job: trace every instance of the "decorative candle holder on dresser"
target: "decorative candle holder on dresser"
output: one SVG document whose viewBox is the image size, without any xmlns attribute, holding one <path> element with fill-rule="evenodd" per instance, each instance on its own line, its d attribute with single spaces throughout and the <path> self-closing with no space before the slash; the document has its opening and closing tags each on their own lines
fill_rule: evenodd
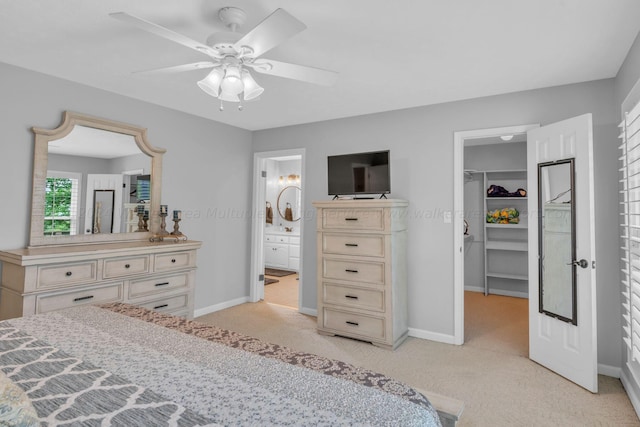
<svg viewBox="0 0 640 427">
<path fill-rule="evenodd" d="M 343 200 L 312 202 L 318 211 L 317 218 L 317 240 L 318 332 L 322 334 L 344 336 L 368 341 L 377 346 L 394 349 L 404 341 L 408 334 L 407 270 L 406 263 L 407 221 L 406 209 L 409 203 L 404 200 L 389 199 L 385 200 Z"/>
</svg>

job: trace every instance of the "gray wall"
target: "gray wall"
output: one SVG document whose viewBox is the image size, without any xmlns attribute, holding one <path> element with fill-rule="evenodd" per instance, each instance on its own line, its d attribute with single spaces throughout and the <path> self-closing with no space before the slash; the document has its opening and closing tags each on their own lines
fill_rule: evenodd
<svg viewBox="0 0 640 427">
<path fill-rule="evenodd" d="M 162 200 L 171 209 L 183 210 L 182 231 L 192 239 L 204 241 L 199 255 L 195 308 L 200 308 L 248 296 L 249 223 L 245 214 L 250 211 L 252 161 L 251 132 L 48 76 L 0 63 L 0 116 L 2 131 L 0 143 L 0 179 L 3 183 L 0 210 L 0 250 L 22 248 L 28 244 L 33 147 L 31 127 L 54 128 L 60 124 L 63 111 L 69 110 L 137 125 L 148 128 L 147 136 L 151 144 L 165 149 Z M 218 114 L 217 108 L 212 104 L 212 114 Z"/>
<path fill-rule="evenodd" d="M 453 132 L 458 131 L 537 123 L 544 125 L 585 113 L 593 113 L 596 187 L 598 279 L 599 362 L 610 366 L 620 366 L 620 310 L 619 299 L 616 221 L 611 221 L 610 209 L 617 184 L 617 110 L 614 100 L 614 80 L 600 81 L 543 89 L 336 120 L 254 132 L 254 151 L 265 151 L 305 147 L 307 152 L 305 211 L 312 212 L 312 200 L 328 200 L 327 188 L 326 156 L 339 153 L 391 149 L 392 197 L 406 199 L 410 201 L 409 238 L 409 326 L 415 329 L 452 336 L 454 332 L 453 307 L 453 225 L 443 223 L 443 211 L 453 211 Z M 303 298 L 302 303 L 305 308 L 315 308 L 316 244 L 314 215 L 305 215 Z"/>
</svg>

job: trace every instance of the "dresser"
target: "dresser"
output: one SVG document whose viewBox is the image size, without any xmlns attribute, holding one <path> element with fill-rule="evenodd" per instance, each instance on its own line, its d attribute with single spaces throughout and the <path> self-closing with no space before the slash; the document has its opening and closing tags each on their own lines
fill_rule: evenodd
<svg viewBox="0 0 640 427">
<path fill-rule="evenodd" d="M 406 259 L 407 233 L 407 201 L 394 199 L 375 200 L 338 200 L 312 203 L 317 209 L 317 283 L 318 299 L 317 303 L 318 319 L 317 329 L 320 334 L 345 336 L 370 342 L 377 346 L 394 349 L 405 339 L 408 333 L 407 273 Z"/>
<path fill-rule="evenodd" d="M 0 290 L 0 319 L 4 319 L 52 311 L 84 304 L 97 304 L 113 302 L 123 302 L 188 318 L 193 318 L 196 261 L 196 254 L 201 245 L 199 241 L 165 242 L 134 241 L 83 245 L 39 247 L 0 252 L 2 264 L 2 280 Z"/>
<path fill-rule="evenodd" d="M 268 267 L 299 271 L 300 259 L 300 235 L 289 232 L 272 231 L 270 230 L 265 232 L 265 266 Z"/>
</svg>

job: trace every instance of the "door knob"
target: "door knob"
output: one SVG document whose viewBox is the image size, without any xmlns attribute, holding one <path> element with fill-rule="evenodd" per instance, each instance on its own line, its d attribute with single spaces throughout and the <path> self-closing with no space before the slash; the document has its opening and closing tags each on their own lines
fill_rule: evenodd
<svg viewBox="0 0 640 427">
<path fill-rule="evenodd" d="M 583 259 L 579 260 L 575 260 L 570 263 L 566 264 L 569 265 L 571 265 L 578 266 L 582 268 L 587 268 L 589 264 L 587 260 Z"/>
</svg>

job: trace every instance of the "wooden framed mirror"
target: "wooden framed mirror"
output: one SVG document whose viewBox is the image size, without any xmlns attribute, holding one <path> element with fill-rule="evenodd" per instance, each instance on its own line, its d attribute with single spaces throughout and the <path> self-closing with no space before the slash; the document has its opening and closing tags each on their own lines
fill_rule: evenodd
<svg viewBox="0 0 640 427">
<path fill-rule="evenodd" d="M 166 150 L 154 147 L 146 140 L 146 128 L 67 111 L 60 126 L 54 129 L 31 128 L 35 135 L 30 243 L 30 247 L 39 246 L 81 244 L 149 239 L 160 227 L 159 209 L 161 200 L 162 157 Z M 110 233 L 98 232 L 95 227 L 96 213 L 95 194 L 106 194 L 114 190 Z M 135 208 L 142 202 L 150 213 L 148 232 L 134 232 L 126 225 L 132 216 L 130 210 Z"/>
</svg>

